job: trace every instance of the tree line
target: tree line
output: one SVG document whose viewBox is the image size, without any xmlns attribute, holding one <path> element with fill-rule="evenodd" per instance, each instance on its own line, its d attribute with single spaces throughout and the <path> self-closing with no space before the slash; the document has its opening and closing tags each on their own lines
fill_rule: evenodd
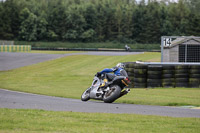
<svg viewBox="0 0 200 133">
<path fill-rule="evenodd" d="M 155 0 L 148 0 L 147 4 L 144 0 L 138 3 L 134 0 L 7 0 L 0 2 L 0 39 L 9 40 L 38 41 L 60 41 L 83 42 L 94 42 L 117 41 L 127 43 L 158 43 L 161 36 L 170 36 L 174 35 L 179 36 L 183 35 L 188 36 L 192 35 L 196 36 L 200 36 L 200 2 L 196 0 L 180 0 L 176 3 L 165 0 L 158 2 Z"/>
</svg>

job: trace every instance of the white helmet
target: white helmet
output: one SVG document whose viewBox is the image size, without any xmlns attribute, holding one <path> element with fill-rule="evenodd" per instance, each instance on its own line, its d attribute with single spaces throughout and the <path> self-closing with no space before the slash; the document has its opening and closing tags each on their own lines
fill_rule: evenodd
<svg viewBox="0 0 200 133">
<path fill-rule="evenodd" d="M 126 66 L 122 63 L 118 63 L 116 66 L 116 67 L 123 68 Z"/>
</svg>

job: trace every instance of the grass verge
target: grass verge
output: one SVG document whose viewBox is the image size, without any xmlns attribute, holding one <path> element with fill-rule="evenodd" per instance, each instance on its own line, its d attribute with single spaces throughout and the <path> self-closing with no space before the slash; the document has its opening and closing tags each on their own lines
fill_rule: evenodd
<svg viewBox="0 0 200 133">
<path fill-rule="evenodd" d="M 117 100 L 117 102 L 124 103 L 135 104 L 152 105 L 171 106 L 184 106 L 189 105 L 196 106 L 200 106 L 200 88 L 157 88 L 153 89 L 132 89 L 131 91 L 128 95 L 121 98 Z"/>
<path fill-rule="evenodd" d="M 21 51 L 19 52 L 22 53 L 35 53 L 48 54 L 64 54 L 77 53 L 82 53 L 85 51 L 58 51 L 44 50 L 32 50 L 27 52 L 26 50 L 25 52 Z"/>
<path fill-rule="evenodd" d="M 99 132 L 109 133 L 113 132 L 118 133 L 126 132 L 137 133 L 191 133 L 196 133 L 200 131 L 200 118 L 176 118 L 156 116 L 148 116 L 129 114 L 115 114 L 93 113 L 85 113 L 63 112 L 58 112 L 38 110 L 11 109 L 0 109 L 0 132 L 5 133 L 14 133 L 18 132 L 22 133 L 33 132 L 69 132 L 78 133 L 82 132 L 101 133 Z"/>
<path fill-rule="evenodd" d="M 28 53 L 37 53 L 50 54 L 63 54 L 76 53 L 83 53 L 83 51 L 52 51 L 48 50 L 44 51 L 40 50 L 32 50 Z"/>
</svg>

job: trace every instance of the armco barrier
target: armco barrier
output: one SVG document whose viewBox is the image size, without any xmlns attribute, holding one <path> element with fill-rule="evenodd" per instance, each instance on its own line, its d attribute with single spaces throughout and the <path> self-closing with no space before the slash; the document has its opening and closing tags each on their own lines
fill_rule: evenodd
<svg viewBox="0 0 200 133">
<path fill-rule="evenodd" d="M 181 87 L 200 88 L 200 63 L 165 63 L 137 62 L 125 62 L 125 69 L 127 72 L 131 81 L 130 89 L 131 88 L 145 88 L 164 87 L 166 88 L 171 87 Z"/>
<path fill-rule="evenodd" d="M 31 50 L 31 45 L 0 45 L 0 52 L 30 52 Z"/>
</svg>

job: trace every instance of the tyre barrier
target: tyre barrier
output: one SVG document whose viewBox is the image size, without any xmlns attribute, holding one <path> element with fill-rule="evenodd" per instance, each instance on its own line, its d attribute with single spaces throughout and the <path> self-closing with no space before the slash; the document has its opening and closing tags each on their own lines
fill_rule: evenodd
<svg viewBox="0 0 200 133">
<path fill-rule="evenodd" d="M 175 74 L 175 66 L 164 65 L 162 66 L 163 68 L 162 73 L 163 71 L 162 76 L 162 87 L 169 88 L 173 88 L 175 85 L 174 72 Z"/>
<path fill-rule="evenodd" d="M 133 62 L 125 62 L 125 69 L 127 72 L 131 81 L 130 88 L 150 88 L 161 87 L 168 88 L 181 87 L 200 88 L 200 64 L 195 65 L 193 64 L 189 65 L 191 64 L 184 65 L 179 63 L 175 64 L 148 64 L 144 64 Z"/>
<path fill-rule="evenodd" d="M 188 74 L 189 68 L 190 67 L 186 65 L 182 66 L 184 65 L 178 65 L 176 66 L 175 67 L 175 86 L 178 87 L 188 87 L 189 77 L 189 72 Z"/>
<path fill-rule="evenodd" d="M 134 88 L 146 88 L 147 86 L 147 65 L 134 64 L 134 80 L 133 84 Z"/>
<path fill-rule="evenodd" d="M 148 88 L 161 87 L 162 85 L 162 78 L 161 80 L 162 72 L 162 66 L 160 66 L 148 65 L 147 80 L 147 86 Z"/>
<path fill-rule="evenodd" d="M 200 66 L 191 66 L 189 72 L 189 87 L 194 88 L 196 88 L 200 87 Z"/>
</svg>

